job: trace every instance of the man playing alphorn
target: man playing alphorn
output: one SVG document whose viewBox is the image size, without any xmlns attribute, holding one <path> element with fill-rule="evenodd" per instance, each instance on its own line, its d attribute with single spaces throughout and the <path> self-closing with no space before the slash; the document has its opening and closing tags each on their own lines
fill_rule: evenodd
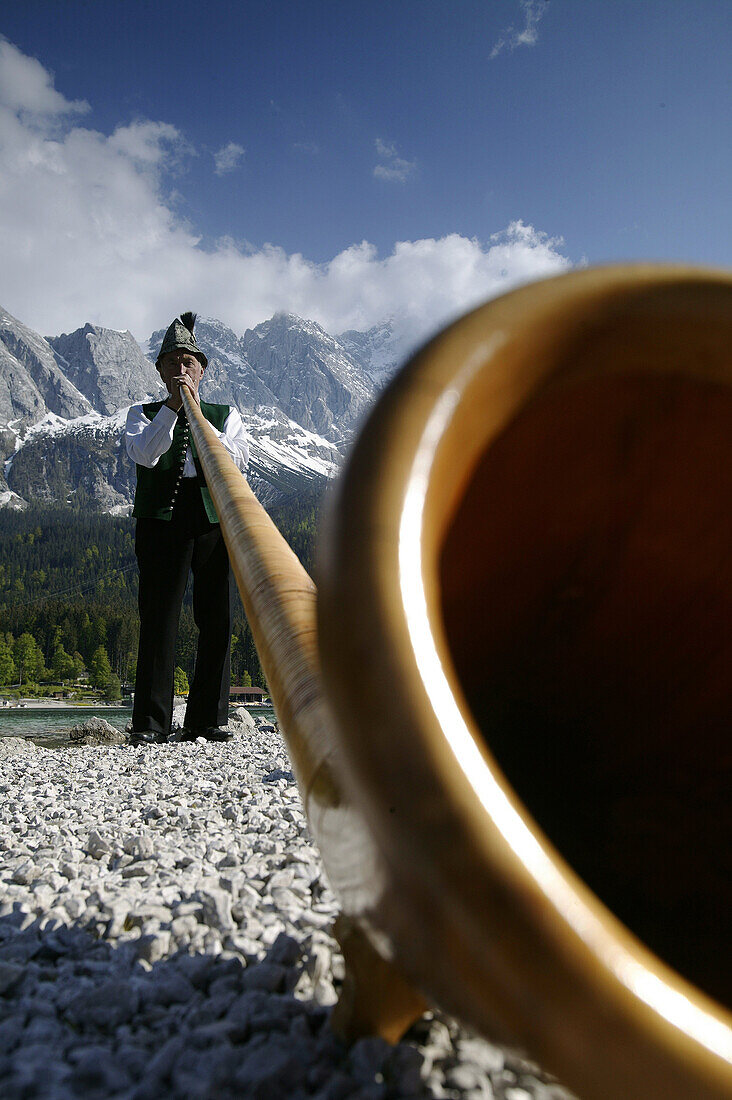
<svg viewBox="0 0 732 1100">
<path fill-rule="evenodd" d="M 195 314 L 185 312 L 167 328 L 155 365 L 168 392 L 167 399 L 130 407 L 126 425 L 126 450 L 138 469 L 133 515 L 137 518 L 135 548 L 139 570 L 140 635 L 131 740 L 133 744 L 167 741 L 171 728 L 176 637 L 180 610 L 190 570 L 193 576 L 193 612 L 199 635 L 194 675 L 189 694 L 181 739 L 227 740 L 231 735 L 219 727 L 227 724 L 230 669 L 231 620 L 233 584 L 229 560 L 214 505 L 207 487 L 182 405 L 181 388 L 185 385 L 241 472 L 245 472 L 250 452 L 243 423 L 236 408 L 200 401 L 198 389 L 208 362 L 194 335 Z"/>
</svg>

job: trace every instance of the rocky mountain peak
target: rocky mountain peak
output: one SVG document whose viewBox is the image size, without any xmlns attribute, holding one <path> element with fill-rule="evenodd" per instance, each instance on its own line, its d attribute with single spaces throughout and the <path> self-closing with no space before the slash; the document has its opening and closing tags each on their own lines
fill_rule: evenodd
<svg viewBox="0 0 732 1100">
<path fill-rule="evenodd" d="M 404 360 L 411 349 L 408 344 L 398 333 L 398 329 L 393 320 L 388 320 L 365 331 L 355 330 L 348 330 L 338 335 L 337 339 L 350 355 L 378 386 L 383 385 L 394 373 L 400 363 Z"/>
<path fill-rule="evenodd" d="M 36 422 L 49 411 L 65 418 L 82 415 L 90 411 L 90 403 L 63 371 L 51 346 L 45 339 L 4 310 L 0 309 L 0 424 L 15 423 L 19 426 Z"/>
<path fill-rule="evenodd" d="M 202 383 L 202 395 L 206 400 L 237 405 L 240 410 L 264 407 L 278 407 L 295 423 L 337 445 L 342 445 L 372 399 L 375 388 L 368 374 L 349 354 L 340 342 L 315 322 L 303 319 L 290 312 L 282 311 L 239 336 L 219 320 L 198 317 L 196 324 L 196 338 L 210 361 Z M 151 355 L 157 354 L 165 329 L 152 333 L 148 344 Z"/>
<path fill-rule="evenodd" d="M 315 321 L 304 319 L 293 313 L 285 311 L 278 311 L 270 318 L 245 333 L 244 340 L 251 332 L 260 337 L 267 335 L 278 337 L 288 333 L 297 338 L 305 341 L 310 340 L 328 345 L 336 345 L 338 341 Z"/>
<path fill-rule="evenodd" d="M 161 383 L 156 372 L 131 334 L 87 324 L 71 333 L 47 339 L 62 364 L 67 378 L 84 394 L 96 411 L 108 414 L 158 391 Z"/>
<path fill-rule="evenodd" d="M 162 391 L 154 363 L 166 329 L 154 331 L 142 350 L 130 334 L 88 323 L 70 333 L 45 339 L 0 310 L 0 458 L 5 458 L 5 480 L 0 476 L 0 506 L 22 499 L 69 500 L 80 486 L 101 508 L 117 510 L 128 508 L 134 486 L 134 470 L 121 443 L 127 406 Z M 195 334 L 209 361 L 200 392 L 205 400 L 237 406 L 244 419 L 251 445 L 249 480 L 260 499 L 267 504 L 335 474 L 345 445 L 377 392 L 371 372 L 379 346 L 388 347 L 388 333 L 330 335 L 319 324 L 282 311 L 240 335 L 218 319 L 198 316 Z"/>
<path fill-rule="evenodd" d="M 258 377 L 276 397 L 278 402 L 289 417 L 305 428 L 337 443 L 344 442 L 372 399 L 375 388 L 369 376 L 350 356 L 341 343 L 314 322 L 303 320 L 292 314 L 280 313 L 243 334 L 241 343 L 248 360 Z"/>
</svg>

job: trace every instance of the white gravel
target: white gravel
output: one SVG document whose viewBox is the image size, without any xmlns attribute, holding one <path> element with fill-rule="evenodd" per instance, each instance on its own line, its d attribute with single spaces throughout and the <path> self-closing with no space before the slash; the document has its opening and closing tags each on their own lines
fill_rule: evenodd
<svg viewBox="0 0 732 1100">
<path fill-rule="evenodd" d="M 406 1100 L 411 1097 L 448 1097 L 478 1100 L 571 1100 L 571 1094 L 521 1055 L 475 1037 L 446 1017 L 428 1015 L 395 1047 L 372 1037 L 347 1048 L 332 1035 L 327 1020 L 342 977 L 343 963 L 330 929 L 338 908 L 310 837 L 280 734 L 235 723 L 235 740 L 225 745 L 200 742 L 136 748 L 127 745 L 46 750 L 19 739 L 0 740 L 0 1095 L 6 1100 L 124 1098 L 130 1100 L 213 1098 Z"/>
</svg>

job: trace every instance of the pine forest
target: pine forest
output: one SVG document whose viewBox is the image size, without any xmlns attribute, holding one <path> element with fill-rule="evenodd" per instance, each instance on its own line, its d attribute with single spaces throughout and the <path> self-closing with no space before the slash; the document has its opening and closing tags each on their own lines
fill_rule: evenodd
<svg viewBox="0 0 732 1100">
<path fill-rule="evenodd" d="M 73 682 L 84 679 L 96 688 L 111 690 L 110 697 L 118 697 L 120 685 L 134 685 L 138 633 L 137 594 L 138 575 L 134 549 L 135 520 L 94 512 L 79 499 L 74 508 L 32 506 L 21 512 L 3 510 L 0 528 L 0 691 L 13 686 L 23 692 L 35 684 Z M 320 495 L 303 493 L 273 507 L 270 515 L 306 568 L 311 573 Z M 237 595 L 232 640 L 232 684 L 266 686 L 250 630 Z M 186 678 L 192 678 L 198 632 L 193 621 L 190 582 L 181 612 L 175 661 Z"/>
</svg>

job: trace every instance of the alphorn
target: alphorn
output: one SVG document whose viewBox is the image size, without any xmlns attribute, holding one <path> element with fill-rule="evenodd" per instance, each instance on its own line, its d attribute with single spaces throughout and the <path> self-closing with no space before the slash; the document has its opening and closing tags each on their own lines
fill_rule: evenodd
<svg viewBox="0 0 732 1100">
<path fill-rule="evenodd" d="M 732 278 L 724 273 L 647 265 L 582 271 L 536 283 L 490 302 L 445 329 L 408 363 L 375 406 L 333 491 L 318 548 L 319 594 L 184 391 L 184 404 L 314 835 L 343 911 L 336 928 L 346 959 L 346 982 L 333 1022 L 346 1036 L 372 1031 L 395 1041 L 429 1001 L 485 1033 L 520 1043 L 586 1100 L 709 1100 L 732 1096 L 730 800 L 732 684 Z"/>
</svg>

